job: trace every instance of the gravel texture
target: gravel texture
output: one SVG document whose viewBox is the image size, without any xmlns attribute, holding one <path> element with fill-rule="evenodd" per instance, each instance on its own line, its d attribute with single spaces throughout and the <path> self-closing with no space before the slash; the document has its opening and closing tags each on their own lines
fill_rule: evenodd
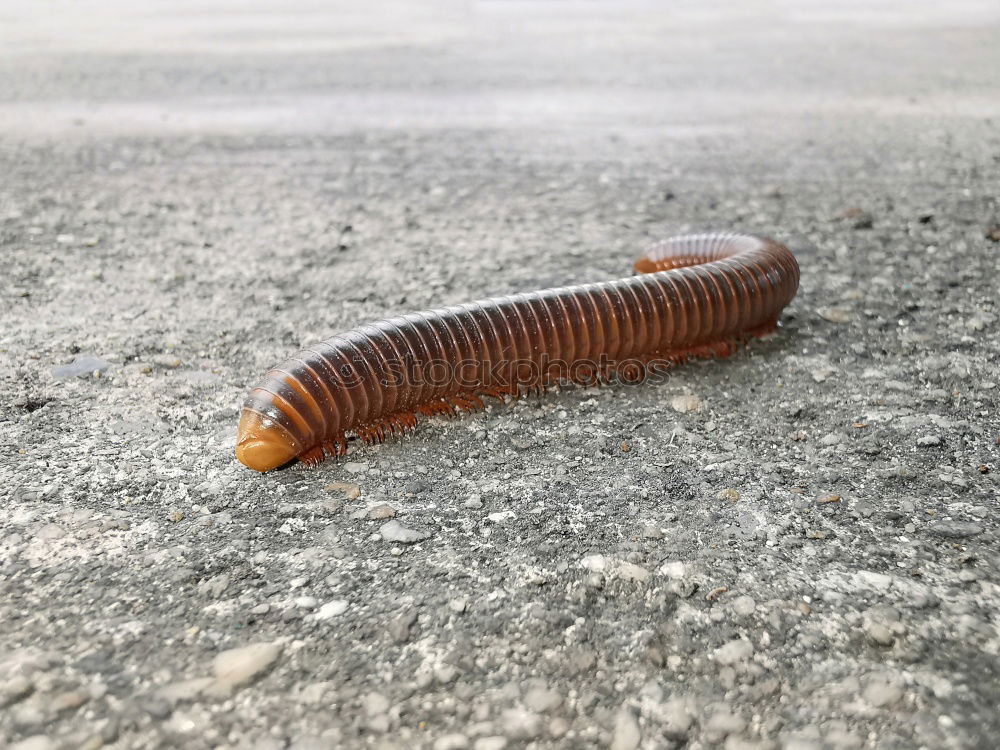
<svg viewBox="0 0 1000 750">
<path fill-rule="evenodd" d="M 28 748 L 552 748 L 787 750 L 993 747 L 1000 730 L 1000 534 L 1000 308 L 1000 101 L 996 96 L 1000 26 L 994 3 L 878 3 L 843 13 L 816 3 L 752 3 L 723 15 L 696 3 L 602 5 L 565 2 L 324 5 L 301 2 L 293 15 L 213 3 L 106 5 L 108 29 L 73 5 L 13 3 L 0 42 L 0 479 L 0 745 Z M 414 434 L 322 463 L 256 476 L 232 457 L 238 407 L 248 386 L 291 350 L 370 319 L 497 294 L 625 275 L 640 248 L 657 237 L 701 229 L 753 230 L 788 242 L 802 263 L 802 285 L 777 334 L 724 361 L 695 363 L 641 386 L 564 390 L 453 420 L 429 419 Z"/>
</svg>

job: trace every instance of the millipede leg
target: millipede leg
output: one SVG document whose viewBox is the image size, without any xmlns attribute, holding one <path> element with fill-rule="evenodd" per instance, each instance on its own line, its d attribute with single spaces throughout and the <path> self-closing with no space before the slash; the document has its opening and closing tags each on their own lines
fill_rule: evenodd
<svg viewBox="0 0 1000 750">
<path fill-rule="evenodd" d="M 323 447 L 317 446 L 306 451 L 298 456 L 298 460 L 302 463 L 308 466 L 315 466 L 324 459 Z"/>
<path fill-rule="evenodd" d="M 777 318 L 774 318 L 755 328 L 748 331 L 748 335 L 758 338 L 763 338 L 772 333 L 777 329 Z"/>
</svg>

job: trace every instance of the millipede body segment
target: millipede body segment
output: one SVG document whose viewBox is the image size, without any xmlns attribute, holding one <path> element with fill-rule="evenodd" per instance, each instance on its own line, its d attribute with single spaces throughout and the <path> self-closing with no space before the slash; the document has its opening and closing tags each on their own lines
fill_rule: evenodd
<svg viewBox="0 0 1000 750">
<path fill-rule="evenodd" d="M 700 234 L 676 237 L 652 246 L 634 265 L 638 275 L 613 281 L 536 291 L 406 315 L 355 328 L 302 351 L 269 371 L 244 401 L 235 454 L 247 466 L 262 473 L 297 458 L 308 465 L 345 452 L 349 434 L 371 443 L 414 428 L 418 414 L 429 416 L 482 407 L 484 397 L 516 396 L 562 382 L 591 383 L 613 380 L 637 381 L 652 369 L 670 366 L 692 357 L 726 356 L 750 336 L 761 336 L 775 329 L 779 313 L 796 294 L 800 268 L 787 247 L 766 238 L 740 234 Z"/>
</svg>

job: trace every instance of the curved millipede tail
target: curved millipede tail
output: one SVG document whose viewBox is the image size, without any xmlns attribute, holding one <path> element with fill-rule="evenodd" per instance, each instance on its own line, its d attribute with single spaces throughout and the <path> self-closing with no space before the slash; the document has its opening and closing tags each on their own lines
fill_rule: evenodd
<svg viewBox="0 0 1000 750">
<path fill-rule="evenodd" d="M 361 326 L 308 348 L 272 369 L 247 396 L 240 419 L 235 455 L 247 466 L 262 473 L 295 459 L 312 466 L 328 455 L 344 455 L 349 434 L 371 443 L 414 429 L 418 415 L 450 414 L 482 408 L 486 397 L 500 399 L 534 393 L 560 381 L 590 384 L 617 380 L 635 382 L 651 370 L 678 364 L 692 357 L 726 357 L 750 336 L 761 336 L 775 329 L 780 311 L 792 300 L 798 288 L 799 267 L 788 248 L 767 238 L 738 234 L 700 234 L 676 237 L 653 246 L 634 264 L 639 275 L 612 281 L 531 292 L 406 315 Z"/>
</svg>

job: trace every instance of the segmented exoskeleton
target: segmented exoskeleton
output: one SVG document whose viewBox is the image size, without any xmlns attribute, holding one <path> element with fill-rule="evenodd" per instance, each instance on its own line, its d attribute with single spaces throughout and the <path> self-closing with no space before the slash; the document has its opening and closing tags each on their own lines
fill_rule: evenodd
<svg viewBox="0 0 1000 750">
<path fill-rule="evenodd" d="M 530 292 L 406 315 L 355 328 L 306 349 L 269 371 L 244 402 L 235 454 L 248 467 L 263 472 L 296 458 L 310 465 L 346 451 L 348 434 L 369 442 L 414 428 L 418 417 L 482 407 L 484 397 L 516 396 L 560 382 L 586 383 L 641 379 L 649 369 L 669 366 L 693 357 L 726 356 L 749 336 L 762 336 L 775 328 L 779 313 L 797 293 L 799 266 L 787 247 L 765 238 L 739 234 L 701 234 L 672 238 L 650 248 L 635 264 L 638 275 L 618 280 Z"/>
</svg>

